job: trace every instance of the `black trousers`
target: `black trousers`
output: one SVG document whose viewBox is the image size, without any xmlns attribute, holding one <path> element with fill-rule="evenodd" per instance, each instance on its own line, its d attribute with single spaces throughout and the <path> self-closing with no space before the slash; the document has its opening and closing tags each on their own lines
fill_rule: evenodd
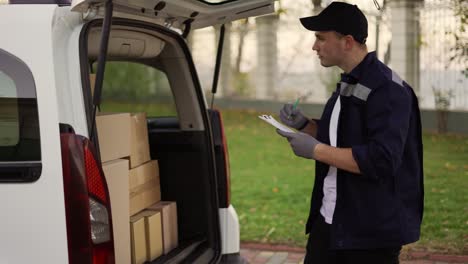
<svg viewBox="0 0 468 264">
<path fill-rule="evenodd" d="M 306 251 L 306 255 L 304 260 L 304 264 L 357 264 L 355 263 L 364 264 L 398 264 L 401 247 L 363 250 L 330 250 L 329 246 L 330 244 L 330 225 L 325 222 L 324 218 L 320 215 L 313 225 L 308 240 Z"/>
</svg>

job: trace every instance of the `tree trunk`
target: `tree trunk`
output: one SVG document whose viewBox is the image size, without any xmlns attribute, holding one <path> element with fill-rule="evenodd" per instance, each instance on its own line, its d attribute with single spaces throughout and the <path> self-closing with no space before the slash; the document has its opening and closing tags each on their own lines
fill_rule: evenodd
<svg viewBox="0 0 468 264">
<path fill-rule="evenodd" d="M 322 7 L 321 6 L 322 0 L 311 0 L 313 5 L 313 12 L 316 14 L 322 10 Z"/>
<path fill-rule="evenodd" d="M 243 49 L 246 35 L 248 34 L 249 24 L 250 24 L 248 18 L 244 20 L 243 20 L 241 26 L 240 24 L 238 32 L 239 36 L 239 41 L 237 51 L 238 49 L 235 65 L 234 71 L 236 76 L 241 72 L 240 70 L 240 66 L 242 61 L 243 55 Z"/>
<path fill-rule="evenodd" d="M 448 114 L 449 114 L 448 110 L 443 109 L 439 109 L 437 110 L 436 111 L 437 117 L 437 121 L 438 133 L 445 133 L 447 132 Z"/>
</svg>

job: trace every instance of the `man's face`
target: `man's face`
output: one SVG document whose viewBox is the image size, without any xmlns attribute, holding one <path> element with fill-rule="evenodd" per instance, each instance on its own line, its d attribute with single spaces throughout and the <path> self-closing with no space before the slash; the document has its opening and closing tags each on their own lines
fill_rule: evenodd
<svg viewBox="0 0 468 264">
<path fill-rule="evenodd" d="M 336 66 L 340 66 L 343 59 L 344 52 L 345 46 L 345 42 L 344 38 L 339 36 L 336 32 L 332 31 L 321 31 L 315 33 L 316 39 L 312 48 L 312 49 L 316 51 L 319 58 L 322 66 L 327 67 Z"/>
</svg>

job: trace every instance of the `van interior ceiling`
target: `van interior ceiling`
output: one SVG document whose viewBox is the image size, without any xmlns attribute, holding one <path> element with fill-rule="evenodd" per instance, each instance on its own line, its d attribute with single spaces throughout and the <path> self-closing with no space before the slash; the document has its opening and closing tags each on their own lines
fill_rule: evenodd
<svg viewBox="0 0 468 264">
<path fill-rule="evenodd" d="M 198 79 L 193 77 L 194 71 L 192 60 L 186 58 L 187 54 L 185 43 L 181 36 L 162 27 L 148 26 L 141 22 L 131 22 L 121 19 L 114 19 L 108 42 L 107 58 L 108 62 L 116 61 L 138 63 L 152 67 L 166 73 L 177 110 L 177 117 L 147 117 L 150 153 L 151 159 L 158 160 L 162 201 L 177 201 L 178 235 L 179 247 L 150 263 L 180 262 L 184 263 L 209 262 L 220 257 L 218 203 L 216 191 L 215 169 L 214 160 L 207 160 L 213 150 L 212 140 L 209 131 L 209 125 L 204 104 L 194 100 L 202 100 L 203 95 L 196 91 L 199 89 Z M 88 34 L 82 34 L 87 47 L 88 72 L 92 73 L 93 64 L 98 60 L 101 40 L 101 24 L 97 23 L 86 28 Z"/>
</svg>

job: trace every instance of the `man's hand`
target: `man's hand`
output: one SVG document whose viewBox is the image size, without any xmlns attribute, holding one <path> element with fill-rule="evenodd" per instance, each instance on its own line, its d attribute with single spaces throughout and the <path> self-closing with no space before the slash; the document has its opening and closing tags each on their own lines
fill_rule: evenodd
<svg viewBox="0 0 468 264">
<path fill-rule="evenodd" d="M 315 149 L 318 144 L 322 144 L 318 140 L 311 136 L 307 134 L 300 132 L 296 133 L 286 132 L 277 129 L 276 132 L 282 136 L 287 138 L 292 148 L 294 153 L 298 156 L 303 157 L 309 159 L 315 159 L 314 154 Z"/>
<path fill-rule="evenodd" d="M 308 122 L 309 122 L 308 118 L 304 116 L 298 107 L 297 106 L 294 110 L 292 104 L 285 104 L 281 110 L 279 115 L 282 122 L 288 126 L 299 130 L 305 127 Z"/>
</svg>

